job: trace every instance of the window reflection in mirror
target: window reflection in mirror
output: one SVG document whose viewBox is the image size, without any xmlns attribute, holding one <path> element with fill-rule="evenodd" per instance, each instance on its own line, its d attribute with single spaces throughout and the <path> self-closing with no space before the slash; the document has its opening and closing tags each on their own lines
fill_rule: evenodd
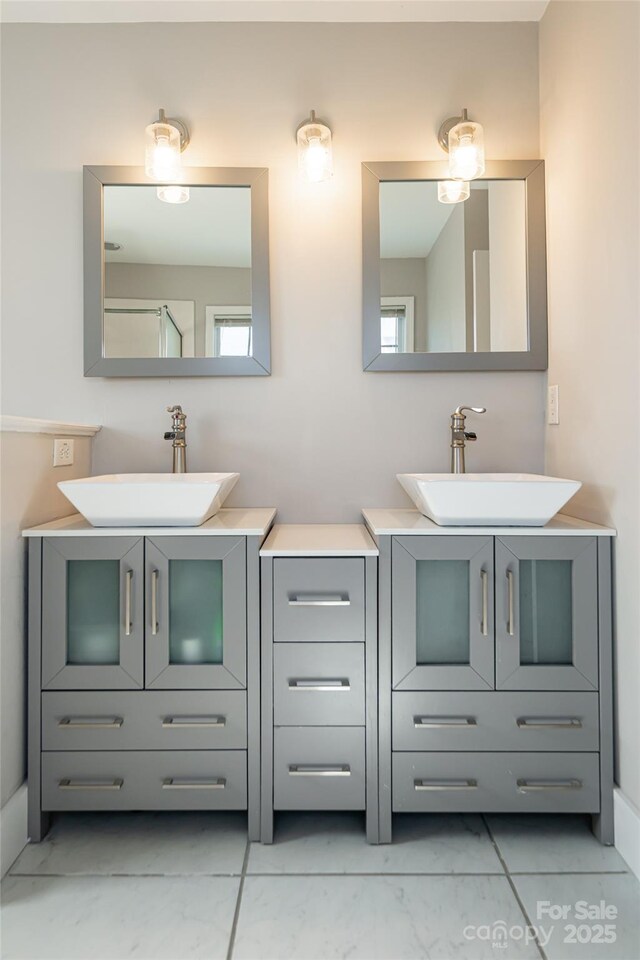
<svg viewBox="0 0 640 960">
<path fill-rule="evenodd" d="M 382 353 L 420 353 L 527 351 L 528 345 L 525 181 L 521 180 L 473 180 L 469 200 L 453 205 L 438 202 L 436 181 L 380 182 L 380 328 Z"/>
<path fill-rule="evenodd" d="M 103 356 L 111 358 L 188 357 L 252 357 L 251 258 L 251 191 L 249 187 L 191 186 L 187 203 L 168 203 L 158 198 L 156 185 L 104 186 L 104 240 L 105 274 L 103 337 Z"/>
</svg>

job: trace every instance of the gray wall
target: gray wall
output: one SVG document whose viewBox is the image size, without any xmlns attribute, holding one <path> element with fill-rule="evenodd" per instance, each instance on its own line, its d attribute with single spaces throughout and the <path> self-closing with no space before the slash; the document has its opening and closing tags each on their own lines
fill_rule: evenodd
<svg viewBox="0 0 640 960">
<path fill-rule="evenodd" d="M 414 296 L 414 350 L 419 351 L 426 350 L 426 315 L 425 258 L 386 258 L 380 260 L 380 291 L 382 297 L 395 296 Z"/>
<path fill-rule="evenodd" d="M 617 779 L 625 795 L 640 808 L 640 504 L 639 421 L 640 293 L 637 268 L 640 261 L 640 220 L 638 216 L 637 179 L 640 162 L 637 121 L 640 110 L 640 4 L 621 2 L 552 2 L 542 20 L 540 35 L 541 95 L 541 131 L 547 179 L 550 351 L 549 384 L 559 384 L 560 424 L 546 428 L 546 468 L 550 474 L 580 478 L 584 486 L 568 505 L 572 514 L 618 527 L 615 551 L 616 589 L 616 643 Z M 575 123 L 575 117 L 589 118 L 586 123 Z M 635 184 L 631 190 L 613 185 Z"/>
<path fill-rule="evenodd" d="M 246 268 L 127 263 L 107 263 L 105 274 L 105 289 L 107 297 L 126 298 L 189 300 L 195 301 L 195 340 L 197 356 L 205 356 L 205 306 L 210 305 L 249 305 L 251 301 L 251 270 Z"/>
<path fill-rule="evenodd" d="M 369 374 L 362 373 L 361 322 L 361 161 L 442 159 L 436 136 L 440 121 L 465 104 L 484 123 L 488 156 L 502 158 L 539 156 L 537 24 L 532 23 L 284 24 L 170 24 L 2 25 L 2 120 L 11 135 L 3 137 L 3 257 L 3 399 L 5 412 L 104 423 L 93 453 L 95 472 L 168 469 L 170 446 L 162 440 L 168 403 L 182 402 L 189 416 L 190 468 L 241 471 L 230 505 L 277 505 L 282 521 L 354 521 L 363 505 L 410 505 L 395 479 L 396 472 L 448 469 L 447 417 L 459 403 L 483 404 L 488 408 L 469 458 L 470 469 L 540 471 L 543 461 L 543 375 L 539 373 Z M 145 128 L 161 107 L 189 122 L 193 139 L 183 159 L 188 164 L 269 166 L 273 365 L 270 379 L 84 380 L 82 372 L 82 164 L 142 164 Z M 303 184 L 298 178 L 294 131 L 312 106 L 334 126 L 335 177 L 326 184 Z M 389 62 L 402 62 L 402 69 L 388 72 Z"/>
<path fill-rule="evenodd" d="M 466 351 L 465 207 L 465 203 L 456 206 L 449 217 L 426 259 L 427 346 L 430 352 Z"/>
</svg>

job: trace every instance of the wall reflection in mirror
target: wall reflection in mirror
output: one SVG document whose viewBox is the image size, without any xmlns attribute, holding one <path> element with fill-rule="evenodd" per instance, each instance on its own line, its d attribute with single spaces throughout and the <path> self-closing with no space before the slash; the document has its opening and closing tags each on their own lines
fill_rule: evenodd
<svg viewBox="0 0 640 960">
<path fill-rule="evenodd" d="M 468 200 L 453 205 L 438 202 L 437 181 L 415 180 L 380 182 L 380 340 L 382 353 L 424 353 L 528 351 L 527 295 L 526 198 L 524 180 L 473 180 Z"/>
<path fill-rule="evenodd" d="M 189 186 L 187 202 L 164 202 L 156 185 L 104 185 L 104 288 L 103 357 L 113 358 L 252 357 L 251 254 L 251 187 Z"/>
</svg>

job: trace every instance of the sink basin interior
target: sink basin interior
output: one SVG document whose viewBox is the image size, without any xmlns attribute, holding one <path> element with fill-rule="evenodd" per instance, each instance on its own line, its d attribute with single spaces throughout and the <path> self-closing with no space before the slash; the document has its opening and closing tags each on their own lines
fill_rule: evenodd
<svg viewBox="0 0 640 960">
<path fill-rule="evenodd" d="M 581 486 L 580 481 L 523 473 L 471 473 L 467 474 L 398 474 L 397 478 L 420 512 L 440 525 L 525 526 L 543 526 L 562 508 Z"/>
<path fill-rule="evenodd" d="M 138 474 L 113 474 L 62 482 L 57 486 L 84 517 L 95 526 L 197 526 L 216 514 L 239 478 L 239 473 L 210 473 L 164 474 L 142 473 Z"/>
</svg>

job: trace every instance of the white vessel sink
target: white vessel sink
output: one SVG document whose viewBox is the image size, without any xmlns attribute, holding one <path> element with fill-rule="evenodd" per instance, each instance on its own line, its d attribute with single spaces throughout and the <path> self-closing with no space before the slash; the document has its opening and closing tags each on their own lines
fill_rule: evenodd
<svg viewBox="0 0 640 960">
<path fill-rule="evenodd" d="M 76 508 L 92 525 L 113 527 L 134 526 L 197 526 L 216 514 L 239 478 L 239 473 L 150 474 L 114 474 L 60 482 L 57 486 Z"/>
<path fill-rule="evenodd" d="M 441 526 L 543 526 L 557 513 L 580 488 L 582 482 L 539 475 L 523 474 L 477 474 L 398 474 L 397 478 L 420 512 Z"/>
</svg>

